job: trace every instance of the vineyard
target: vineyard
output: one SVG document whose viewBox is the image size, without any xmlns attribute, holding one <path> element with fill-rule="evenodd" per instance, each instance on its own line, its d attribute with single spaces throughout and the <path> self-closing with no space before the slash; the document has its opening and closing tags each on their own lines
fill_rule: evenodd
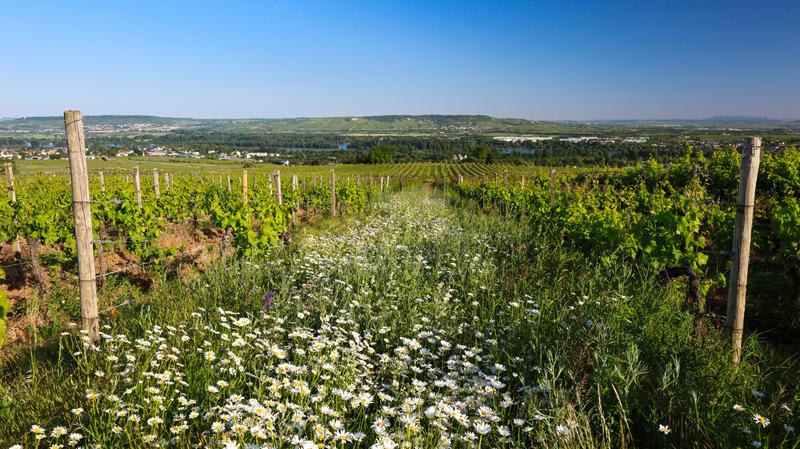
<svg viewBox="0 0 800 449">
<path fill-rule="evenodd" d="M 599 260 L 608 265 L 623 263 L 654 271 L 666 278 L 688 277 L 690 285 L 687 295 L 687 307 L 701 318 L 708 311 L 719 325 L 725 314 L 725 301 L 736 213 L 740 155 L 734 150 L 716 152 L 708 158 L 691 151 L 682 159 L 663 166 L 652 162 L 644 167 L 608 173 L 577 173 L 555 177 L 539 176 L 524 186 L 492 182 L 465 184 L 456 187 L 458 205 L 473 204 L 482 209 L 529 222 L 534 226 L 551 228 L 569 245 L 581 251 L 586 257 Z M 781 154 L 768 154 L 763 158 L 757 186 L 758 199 L 754 213 L 753 256 L 751 275 L 756 283 L 752 291 L 751 318 L 753 327 L 783 341 L 796 341 L 800 336 L 800 213 L 800 151 L 792 148 Z"/>
<path fill-rule="evenodd" d="M 95 238 L 95 264 L 98 268 L 97 278 L 102 284 L 107 276 L 147 277 L 146 270 L 168 268 L 179 270 L 178 265 L 202 258 L 229 256 L 250 257 L 262 254 L 277 245 L 303 223 L 335 214 L 359 213 L 377 195 L 392 188 L 385 177 L 379 183 L 372 179 L 338 180 L 332 188 L 331 181 L 337 176 L 331 172 L 326 180 L 290 178 L 292 183 L 281 182 L 280 172 L 248 181 L 246 173 L 233 180 L 216 176 L 173 176 L 155 171 L 152 177 L 140 177 L 137 169 L 126 175 L 92 177 L 90 182 L 92 221 Z M 29 277 L 39 292 L 46 294 L 52 283 L 77 284 L 77 258 L 70 181 L 67 177 L 38 176 L 23 178 L 25 182 L 9 181 L 5 197 L 0 203 L 0 240 L 6 242 L 0 267 L 4 278 L 10 280 L 7 309 L 26 298 Z M 13 169 L 7 164 L 8 179 L 13 179 Z"/>
<path fill-rule="evenodd" d="M 516 179 L 540 175 L 548 172 L 549 168 L 531 165 L 511 165 L 472 163 L 433 163 L 425 162 L 390 164 L 344 164 L 320 166 L 283 166 L 254 162 L 212 161 L 164 161 L 157 158 L 130 158 L 106 161 L 98 160 L 88 160 L 88 168 L 91 175 L 96 178 L 101 171 L 106 175 L 128 177 L 137 166 L 144 173 L 156 169 L 164 173 L 207 177 L 231 175 L 235 179 L 240 178 L 242 171 L 247 170 L 253 177 L 267 176 L 279 169 L 286 180 L 294 175 L 310 181 L 327 177 L 330 168 L 334 168 L 339 176 L 345 178 L 390 176 L 398 179 L 403 178 L 421 180 L 432 180 L 446 178 L 456 182 L 461 177 L 466 180 L 478 180 L 502 177 L 507 170 Z M 44 176 L 68 177 L 68 168 L 63 161 L 17 161 L 18 171 L 23 178 L 34 178 Z M 558 169 L 565 172 L 586 171 L 585 168 L 562 168 Z"/>
<path fill-rule="evenodd" d="M 800 150 L 761 155 L 754 202 L 745 337 L 739 353 L 726 332 L 731 278 L 739 218 L 744 212 L 740 192 L 749 146 L 705 154 L 692 149 L 667 164 L 653 162 L 625 169 L 580 169 L 457 163 L 291 167 L 214 164 L 147 165 L 150 161 L 88 161 L 88 201 L 77 201 L 66 166 L 6 166 L 7 191 L 0 201 L 3 284 L 0 313 L 6 344 L 1 350 L 0 447 L 370 448 L 629 447 L 800 447 L 797 342 L 800 337 Z M 82 260 L 78 211 L 83 204 L 90 211 L 100 328 L 96 338 L 83 320 Z"/>
</svg>

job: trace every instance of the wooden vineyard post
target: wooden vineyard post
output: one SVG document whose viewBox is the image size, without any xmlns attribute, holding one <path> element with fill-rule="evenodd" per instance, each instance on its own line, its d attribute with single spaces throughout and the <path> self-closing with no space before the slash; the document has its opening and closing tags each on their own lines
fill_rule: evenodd
<svg viewBox="0 0 800 449">
<path fill-rule="evenodd" d="M 274 178 L 276 187 L 276 191 L 277 201 L 279 205 L 282 205 L 282 188 L 281 183 L 280 172 L 281 171 L 277 170 L 274 175 Z"/>
<path fill-rule="evenodd" d="M 388 191 L 389 187 L 391 176 L 387 176 L 386 179 L 385 184 L 386 184 L 385 186 Z"/>
<path fill-rule="evenodd" d="M 760 162 L 761 137 L 753 137 L 745 140 L 742 156 L 736 217 L 732 253 L 732 262 L 727 303 L 727 319 L 726 326 L 731 337 L 732 349 L 732 360 L 734 364 L 739 364 L 741 354 L 748 274 L 748 268 L 757 176 Z"/>
<path fill-rule="evenodd" d="M 6 181 L 6 185 L 9 197 L 11 202 L 16 202 L 16 194 L 14 184 L 13 164 L 10 162 L 5 162 L 4 165 L 4 172 Z"/>
<path fill-rule="evenodd" d="M 93 341 L 98 341 L 99 321 L 97 305 L 96 284 L 93 244 L 92 219 L 90 203 L 88 177 L 85 150 L 83 117 L 81 111 L 69 110 L 64 112 L 64 117 L 67 141 L 73 201 L 73 209 L 75 228 L 76 248 L 78 259 L 81 315 L 83 329 L 88 333 L 88 337 Z"/>
<path fill-rule="evenodd" d="M 298 178 L 297 174 L 293 174 L 292 177 L 292 187 L 293 191 L 297 191 L 299 186 Z"/>
<path fill-rule="evenodd" d="M 556 175 L 557 173 L 555 169 L 551 169 L 550 174 L 549 182 L 550 192 L 550 198 L 551 208 L 555 208 L 556 202 Z"/>
<path fill-rule="evenodd" d="M 503 172 L 504 180 L 504 187 L 506 187 L 507 188 L 509 184 L 509 173 L 508 169 L 504 169 L 504 174 Z"/>
<path fill-rule="evenodd" d="M 4 172 L 6 181 L 6 185 L 10 202 L 12 204 L 16 202 L 16 194 L 14 184 L 13 164 L 10 162 L 6 162 L 4 165 Z M 21 255 L 20 239 L 18 234 L 14 240 L 12 244 L 12 249 L 16 255 Z"/>
<path fill-rule="evenodd" d="M 332 218 L 336 218 L 336 211 L 337 207 L 336 200 L 336 187 L 335 170 L 330 168 L 330 177 L 331 199 L 331 203 L 330 210 Z"/>
<path fill-rule="evenodd" d="M 242 173 L 242 196 L 244 205 L 248 205 L 248 173 L 245 169 Z"/>
<path fill-rule="evenodd" d="M 141 192 L 140 173 L 139 167 L 138 166 L 134 168 L 134 183 L 135 189 L 138 208 L 141 209 L 142 207 L 142 196 Z"/>
<path fill-rule="evenodd" d="M 231 192 L 231 180 L 230 173 L 227 173 L 227 191 L 230 192 Z"/>
<path fill-rule="evenodd" d="M 458 179 L 458 185 L 461 185 L 462 184 L 464 179 L 463 180 L 463 175 L 459 174 Z"/>
<path fill-rule="evenodd" d="M 521 178 L 521 187 L 525 188 L 525 177 L 524 174 Z"/>
<path fill-rule="evenodd" d="M 384 190 L 384 178 L 382 175 L 380 178 L 380 191 L 383 192 Z"/>
<path fill-rule="evenodd" d="M 105 184 L 104 173 L 103 171 L 102 171 L 99 172 L 99 177 L 101 189 L 101 192 L 104 196 L 106 192 Z"/>
<path fill-rule="evenodd" d="M 153 169 L 154 192 L 156 199 L 160 198 L 160 186 L 158 169 Z"/>
</svg>

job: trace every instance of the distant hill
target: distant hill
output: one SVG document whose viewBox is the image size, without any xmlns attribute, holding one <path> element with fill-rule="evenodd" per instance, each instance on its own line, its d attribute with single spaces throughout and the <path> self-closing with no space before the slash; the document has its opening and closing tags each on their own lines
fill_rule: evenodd
<svg viewBox="0 0 800 449">
<path fill-rule="evenodd" d="M 767 117 L 749 116 L 717 116 L 713 117 L 707 118 L 702 121 L 718 123 L 727 123 L 731 122 L 738 123 L 759 123 L 780 122 L 780 120 L 772 119 Z"/>
<path fill-rule="evenodd" d="M 776 120 L 763 117 L 721 116 L 704 119 L 646 120 L 551 121 L 536 121 L 512 118 L 499 118 L 483 115 L 398 115 L 335 117 L 307 117 L 272 119 L 211 119 L 177 118 L 137 115 L 102 115 L 85 117 L 87 133 L 158 133 L 191 130 L 205 132 L 257 133 L 261 132 L 278 133 L 422 134 L 485 133 L 507 134 L 512 133 L 576 133 L 617 133 L 622 128 L 634 129 L 638 132 L 644 129 L 723 129 L 730 128 L 776 130 L 791 132 L 800 132 L 800 120 Z M 29 117 L 5 119 L 0 120 L 0 135 L 11 133 L 63 134 L 63 118 L 59 116 L 49 117 Z"/>
<path fill-rule="evenodd" d="M 147 116 L 102 115 L 102 116 L 85 116 L 85 122 L 88 132 L 146 132 L 148 128 L 155 128 L 156 132 L 168 128 L 236 132 L 284 132 L 393 133 L 432 133 L 440 131 L 455 130 L 484 132 L 499 131 L 514 131 L 521 127 L 529 127 L 533 122 L 522 119 L 503 119 L 480 115 L 423 115 L 419 116 L 401 115 L 368 116 L 360 117 L 308 117 L 273 119 L 208 119 L 174 118 Z M 0 132 L 63 133 L 63 117 L 28 117 L 0 120 Z"/>
</svg>

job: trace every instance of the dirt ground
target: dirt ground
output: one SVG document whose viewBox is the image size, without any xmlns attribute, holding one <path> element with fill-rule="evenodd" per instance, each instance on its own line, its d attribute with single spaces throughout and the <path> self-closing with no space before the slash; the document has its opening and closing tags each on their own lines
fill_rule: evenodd
<svg viewBox="0 0 800 449">
<path fill-rule="evenodd" d="M 39 277 L 35 274 L 32 268 L 29 244 L 21 238 L 21 254 L 15 253 L 11 243 L 0 245 L 0 265 L 5 272 L 5 279 L 0 280 L 0 290 L 5 291 L 11 304 L 6 339 L 7 343 L 26 343 L 35 331 L 53 322 L 48 310 L 47 295 L 55 290 L 78 294 L 77 264 L 64 255 L 63 248 L 56 246 L 39 246 L 38 253 L 41 267 Z M 170 223 L 153 243 L 155 248 L 175 252 L 158 261 L 162 267 L 171 273 L 187 276 L 203 271 L 209 263 L 220 257 L 220 243 L 225 233 L 220 229 L 196 226 L 188 220 L 177 224 Z M 103 243 L 102 264 L 96 243 L 95 269 L 100 284 L 106 276 L 125 277 L 132 284 L 146 290 L 152 288 L 153 279 L 149 272 L 154 261 L 142 261 L 135 253 L 124 246 L 124 240 Z M 99 297 L 101 311 L 104 304 L 115 304 L 122 301 L 111 292 L 105 298 Z M 236 251 L 229 247 L 228 253 Z M 116 240 L 113 236 L 107 240 Z"/>
</svg>

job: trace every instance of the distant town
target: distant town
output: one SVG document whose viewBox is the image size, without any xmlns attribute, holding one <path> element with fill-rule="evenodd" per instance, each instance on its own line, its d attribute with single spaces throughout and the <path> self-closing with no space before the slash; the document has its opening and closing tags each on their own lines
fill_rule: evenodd
<svg viewBox="0 0 800 449">
<path fill-rule="evenodd" d="M 192 150 L 177 151 L 160 146 L 152 146 L 133 149 L 120 148 L 111 155 L 106 151 L 101 153 L 87 148 L 87 159 L 91 160 L 112 157 L 127 157 L 136 156 L 195 159 L 240 160 L 248 160 L 259 161 L 267 159 L 274 161 L 275 158 L 281 158 L 283 154 L 276 152 L 253 152 L 233 151 L 229 153 L 220 153 L 214 150 L 203 152 Z M 34 148 L 29 146 L 0 148 L 0 159 L 47 160 L 56 160 L 66 158 L 67 154 L 66 147 L 56 146 L 51 143 L 47 143 L 42 147 Z M 282 160 L 276 162 L 285 165 L 289 165 L 289 160 Z"/>
</svg>

